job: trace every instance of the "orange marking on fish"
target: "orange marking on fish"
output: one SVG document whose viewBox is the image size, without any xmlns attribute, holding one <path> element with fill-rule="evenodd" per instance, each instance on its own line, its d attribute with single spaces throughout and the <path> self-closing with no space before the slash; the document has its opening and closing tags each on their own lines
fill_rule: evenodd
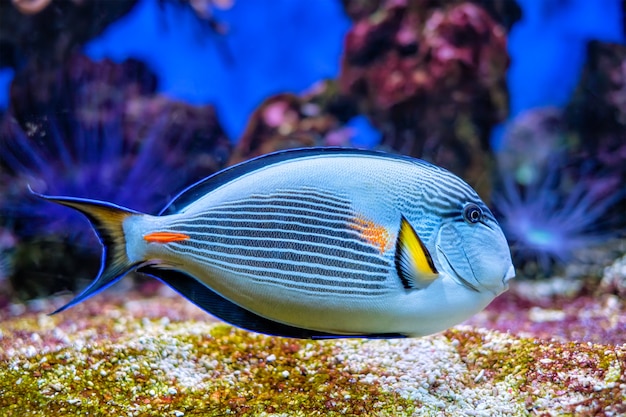
<svg viewBox="0 0 626 417">
<path fill-rule="evenodd" d="M 153 232 L 143 236 L 144 240 L 150 243 L 159 243 L 161 244 L 173 242 L 187 240 L 191 237 L 183 233 L 169 232 Z"/>
<path fill-rule="evenodd" d="M 391 242 L 390 235 L 386 228 L 362 217 L 356 217 L 350 227 L 360 232 L 361 233 L 361 237 L 371 244 L 379 248 L 381 254 L 391 248 Z"/>
</svg>

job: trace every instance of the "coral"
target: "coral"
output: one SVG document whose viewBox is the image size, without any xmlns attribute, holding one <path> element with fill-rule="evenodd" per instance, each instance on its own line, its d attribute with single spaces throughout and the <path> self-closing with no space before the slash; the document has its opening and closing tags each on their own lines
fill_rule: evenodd
<svg viewBox="0 0 626 417">
<path fill-rule="evenodd" d="M 613 293 L 615 287 L 608 287 L 602 291 L 592 290 L 597 284 L 564 278 L 555 277 L 542 280 L 517 280 L 511 283 L 510 290 L 499 297 L 486 309 L 469 319 L 465 324 L 481 328 L 487 328 L 509 333 L 529 335 L 538 339 L 563 342 L 574 341 L 581 343 L 591 343 L 615 345 L 624 345 L 626 341 L 626 306 L 623 300 Z M 612 276 L 613 281 L 626 280 L 626 276 L 615 269 Z"/>
<path fill-rule="evenodd" d="M 515 261 L 524 276 L 549 275 L 555 262 L 562 265 L 580 258 L 579 254 L 592 250 L 609 238 L 619 238 L 626 235 L 626 191 L 623 186 L 626 181 L 626 72 L 626 47 L 619 45 L 591 42 L 588 51 L 588 61 L 583 72 L 579 86 L 570 103 L 564 110 L 549 108 L 531 110 L 520 115 L 509 124 L 503 137 L 502 151 L 498 154 L 499 178 L 494 195 L 495 211 L 500 215 L 505 233 L 512 243 Z M 595 265 L 602 265 L 614 245 L 605 245 L 604 249 L 593 255 Z"/>
<path fill-rule="evenodd" d="M 119 64 L 107 59 L 96 62 L 81 54 L 71 54 L 60 67 L 50 67 L 45 63 L 31 61 L 15 75 L 10 91 L 10 111 L 17 120 L 24 131 L 34 130 L 28 123 L 36 125 L 44 117 L 59 119 L 75 119 L 87 127 L 100 129 L 111 123 L 119 124 L 126 107 L 132 105 L 131 101 L 137 97 L 155 94 L 157 82 L 155 74 L 143 63 L 135 59 L 129 59 Z"/>
<path fill-rule="evenodd" d="M 335 145 L 350 145 L 354 132 L 343 126 L 356 116 L 356 106 L 350 99 L 338 92 L 335 83 L 331 81 L 325 81 L 317 84 L 308 91 L 299 96 L 287 93 L 275 95 L 266 99 L 252 114 L 242 136 L 239 140 L 233 153 L 230 163 L 234 163 L 277 150 L 301 147 Z"/>
<path fill-rule="evenodd" d="M 305 117 L 301 111 L 301 103 L 298 96 L 291 94 L 285 93 L 268 98 L 254 111 L 249 120 L 242 136 L 238 141 L 230 162 L 232 164 L 276 150 L 298 147 L 314 146 L 318 137 L 318 131 L 302 131 L 298 129 L 300 121 Z"/>
<path fill-rule="evenodd" d="M 564 118 L 568 130 L 575 133 L 580 146 L 578 152 L 584 157 L 592 159 L 606 171 L 610 172 L 619 177 L 622 183 L 626 182 L 626 45 L 597 42 L 590 42 L 587 49 L 587 60 L 578 87 L 565 111 Z"/>
<path fill-rule="evenodd" d="M 606 267 L 599 288 L 599 293 L 613 293 L 624 299 L 626 298 L 626 255 L 625 255 L 618 259 L 611 265 Z"/>
<path fill-rule="evenodd" d="M 412 1 L 386 1 L 372 14 L 358 19 L 346 37 L 339 81 L 342 91 L 352 96 L 372 122 L 383 134 L 382 146 L 429 160 L 445 167 L 467 179 L 483 197 L 488 198 L 490 186 L 485 166 L 490 166 L 489 137 L 492 126 L 505 118 L 507 111 L 507 96 L 504 76 L 508 65 L 505 30 L 481 7 L 468 2 L 453 2 L 444 6 L 416 0 Z"/>
<path fill-rule="evenodd" d="M 35 0 L 37 1 L 29 0 L 12 0 L 13 4 L 18 11 L 24 14 L 35 14 L 40 12 L 44 9 L 50 4 L 51 0 Z"/>
<path fill-rule="evenodd" d="M 28 195 L 27 185 L 42 193 L 101 199 L 142 211 L 156 213 L 183 188 L 224 167 L 230 155 L 231 144 L 221 128 L 212 106 L 193 106 L 168 99 L 154 94 L 155 85 L 154 76 L 141 63 L 129 61 L 118 64 L 108 61 L 96 63 L 82 56 L 75 56 L 59 71 L 44 73 L 35 80 L 19 75 L 13 84 L 11 106 L 0 126 L 0 177 L 4 178 L 0 208 L 7 216 L 2 219 L 2 226 L 9 227 L 20 238 L 13 278 L 26 274 L 43 278 L 58 274 L 78 279 L 84 274 L 90 276 L 98 270 L 95 240 L 84 219 L 58 207 L 52 206 Z M 67 288 L 67 281 L 41 279 L 42 287 L 50 290 Z M 30 296 L 46 294 L 38 290 L 36 282 L 32 282 Z M 42 240 L 47 241 L 48 249 L 41 245 Z M 34 272 L 34 265 L 39 265 L 40 272 Z M 20 278 L 16 283 L 24 285 Z"/>
<path fill-rule="evenodd" d="M 417 339 L 308 341 L 262 336 L 211 322 L 202 311 L 176 298 L 137 299 L 135 295 L 126 295 L 123 301 L 87 302 L 52 318 L 37 310 L 55 308 L 47 303 L 21 312 L 17 317 L 0 310 L 2 322 L 0 349 L 0 413 L 7 416 L 87 413 L 101 415 L 169 415 L 181 417 L 189 415 L 291 415 L 295 416 L 346 415 L 411 416 L 416 415 L 461 416 L 484 415 L 503 416 L 536 415 L 617 415 L 626 412 L 626 351 L 622 339 L 616 344 L 545 340 L 528 335 L 524 337 L 462 325 L 437 335 Z"/>
<path fill-rule="evenodd" d="M 486 10 L 491 16 L 497 22 L 508 30 L 510 30 L 513 24 L 519 20 L 522 15 L 522 11 L 517 2 L 509 0 L 470 0 L 469 2 L 476 4 Z M 383 4 L 390 5 L 391 2 L 384 0 L 341 0 L 345 12 L 352 20 L 356 21 L 367 18 L 379 9 Z M 439 1 L 421 0 L 412 3 L 412 7 L 435 7 L 443 5 L 443 2 Z M 450 4 L 467 2 L 463 0 L 457 1 L 447 1 L 446 3 Z"/>
<path fill-rule="evenodd" d="M 15 0 L 0 2 L 0 57 L 1 55 L 0 67 L 8 66 L 18 70 L 27 62 L 36 61 L 51 68 L 63 62 L 74 49 L 100 34 L 109 24 L 129 12 L 138 0 L 93 0 L 89 1 L 73 0 L 52 2 L 44 0 Z"/>
<path fill-rule="evenodd" d="M 0 157 L 0 166 L 4 175 L 13 178 L 6 194 L 14 198 L 3 202 L 5 209 L 23 214 L 27 212 L 46 224 L 46 229 L 59 231 L 58 227 L 73 229 L 64 216 L 65 211 L 23 198 L 27 183 L 42 193 L 102 199 L 142 211 L 157 212 L 181 189 L 223 167 L 230 153 L 230 144 L 218 122 L 214 109 L 210 106 L 196 107 L 154 95 L 154 84 L 145 73 L 146 69 L 131 60 L 118 65 L 108 61 L 96 63 L 84 57 L 74 57 L 62 71 L 48 78 L 62 78 L 60 90 L 49 86 L 46 101 L 30 96 L 31 84 L 19 77 L 14 84 L 10 111 L 4 119 L 0 139 L 4 151 Z M 22 231 L 18 222 L 17 231 Z"/>
</svg>

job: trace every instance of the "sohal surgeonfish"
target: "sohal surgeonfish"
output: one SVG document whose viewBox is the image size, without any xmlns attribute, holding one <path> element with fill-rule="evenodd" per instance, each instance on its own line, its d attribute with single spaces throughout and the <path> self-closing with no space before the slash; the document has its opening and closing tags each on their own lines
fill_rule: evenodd
<svg viewBox="0 0 626 417">
<path fill-rule="evenodd" d="M 240 328 L 272 335 L 301 338 L 364 337 L 374 338 L 420 336 L 438 332 L 462 321 L 485 307 L 504 290 L 515 273 L 506 239 L 492 213 L 469 185 L 448 171 L 421 160 L 371 151 L 336 148 L 315 148 L 277 152 L 226 169 L 191 186 L 172 201 L 159 215 L 148 215 L 105 202 L 67 197 L 38 196 L 81 211 L 91 221 L 104 247 L 101 270 L 91 285 L 56 313 L 82 301 L 115 282 L 134 269 L 156 277 L 209 313 Z"/>
</svg>

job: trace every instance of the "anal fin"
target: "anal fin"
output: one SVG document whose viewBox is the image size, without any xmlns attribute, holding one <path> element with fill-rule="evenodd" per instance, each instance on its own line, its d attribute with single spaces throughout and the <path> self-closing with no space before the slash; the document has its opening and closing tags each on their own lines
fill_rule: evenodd
<svg viewBox="0 0 626 417">
<path fill-rule="evenodd" d="M 162 281 L 199 307 L 216 317 L 230 324 L 246 330 L 276 336 L 305 339 L 359 338 L 405 338 L 405 335 L 393 333 L 377 334 L 362 334 L 346 335 L 329 333 L 296 327 L 273 321 L 245 309 L 223 297 L 198 281 L 193 277 L 180 271 L 169 269 L 162 269 L 152 266 L 144 266 L 137 270 L 155 277 Z"/>
</svg>

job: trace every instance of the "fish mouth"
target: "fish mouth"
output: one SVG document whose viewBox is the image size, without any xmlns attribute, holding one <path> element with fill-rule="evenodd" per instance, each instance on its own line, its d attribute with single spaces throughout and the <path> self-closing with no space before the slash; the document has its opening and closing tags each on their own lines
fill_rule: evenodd
<svg viewBox="0 0 626 417">
<path fill-rule="evenodd" d="M 446 262 L 453 274 L 452 278 L 459 284 L 470 290 L 477 292 L 481 292 L 478 288 L 469 282 L 469 281 L 462 277 L 454 267 L 443 250 L 441 248 L 438 244 L 436 247 L 438 252 Z"/>
<path fill-rule="evenodd" d="M 513 265 L 511 264 L 509 268 L 505 274 L 502 279 L 502 283 L 505 291 L 509 288 L 509 281 L 515 277 L 516 275 L 515 269 Z"/>
</svg>

